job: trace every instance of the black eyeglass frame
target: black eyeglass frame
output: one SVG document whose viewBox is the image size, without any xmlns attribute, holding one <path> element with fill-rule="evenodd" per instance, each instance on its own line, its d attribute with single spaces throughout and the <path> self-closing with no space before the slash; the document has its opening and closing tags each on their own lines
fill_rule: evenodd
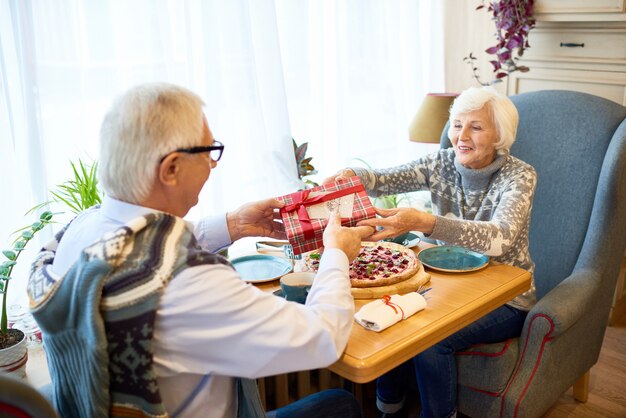
<svg viewBox="0 0 626 418">
<path fill-rule="evenodd" d="M 220 150 L 217 158 L 209 157 L 214 161 L 219 161 L 222 157 L 225 146 L 220 141 L 214 140 L 213 145 L 209 146 L 198 146 L 187 148 L 182 148 L 174 150 L 170 152 L 161 158 L 160 163 L 169 155 L 175 152 L 179 152 L 183 153 L 194 154 L 208 152 L 216 150 Z M 218 143 L 220 145 L 214 145 Z"/>
</svg>

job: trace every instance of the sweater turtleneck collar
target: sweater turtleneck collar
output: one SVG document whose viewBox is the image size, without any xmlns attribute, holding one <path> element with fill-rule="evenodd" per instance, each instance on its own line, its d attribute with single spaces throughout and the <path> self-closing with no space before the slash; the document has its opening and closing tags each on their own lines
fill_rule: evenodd
<svg viewBox="0 0 626 418">
<path fill-rule="evenodd" d="M 495 160 L 489 165 L 479 169 L 472 169 L 461 165 L 455 157 L 454 164 L 462 179 L 462 184 L 464 189 L 473 190 L 485 190 L 488 186 L 491 178 L 494 173 L 501 169 L 508 159 L 508 154 L 505 155 L 497 154 Z"/>
</svg>

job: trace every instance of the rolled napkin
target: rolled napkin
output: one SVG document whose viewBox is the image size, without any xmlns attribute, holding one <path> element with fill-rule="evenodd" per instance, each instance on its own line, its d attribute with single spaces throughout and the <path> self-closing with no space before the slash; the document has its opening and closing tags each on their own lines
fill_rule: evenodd
<svg viewBox="0 0 626 418">
<path fill-rule="evenodd" d="M 419 311 L 424 309 L 427 304 L 425 298 L 420 294 L 416 292 L 411 292 L 404 295 L 386 295 L 381 298 L 367 304 L 362 307 L 355 315 L 355 320 L 361 325 L 367 329 L 379 332 L 402 320 L 407 318 Z"/>
</svg>

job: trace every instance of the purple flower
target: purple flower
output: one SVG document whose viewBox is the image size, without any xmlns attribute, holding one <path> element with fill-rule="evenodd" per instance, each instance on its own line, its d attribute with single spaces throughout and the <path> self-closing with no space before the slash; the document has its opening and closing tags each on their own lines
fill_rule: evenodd
<svg viewBox="0 0 626 418">
<path fill-rule="evenodd" d="M 533 16 L 534 0 L 494 0 L 489 2 L 486 10 L 492 14 L 492 19 L 495 23 L 496 31 L 496 45 L 490 47 L 485 50 L 487 54 L 495 56 L 495 60 L 491 60 L 495 77 L 494 81 L 487 83 L 481 81 L 477 72 L 477 65 L 473 62 L 478 59 L 471 53 L 463 59 L 471 65 L 476 79 L 481 85 L 488 85 L 499 81 L 514 71 L 527 72 L 529 67 L 516 65 L 518 58 L 522 56 L 525 48 L 530 47 L 528 40 L 528 34 L 535 26 L 535 20 Z M 475 10 L 485 9 L 485 0 L 482 0 L 482 4 L 478 6 Z"/>
</svg>

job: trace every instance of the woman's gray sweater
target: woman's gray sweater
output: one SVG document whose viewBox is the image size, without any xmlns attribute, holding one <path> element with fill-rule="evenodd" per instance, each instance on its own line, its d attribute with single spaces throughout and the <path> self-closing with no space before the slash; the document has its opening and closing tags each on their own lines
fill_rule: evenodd
<svg viewBox="0 0 626 418">
<path fill-rule="evenodd" d="M 455 162 L 454 149 L 444 149 L 406 164 L 381 170 L 370 170 L 362 168 L 351 168 L 360 178 L 369 195 L 375 197 L 424 190 L 430 192 L 436 222 L 430 238 L 451 245 L 461 246 L 490 256 L 494 261 L 519 267 L 533 272 L 534 264 L 530 258 L 528 237 L 531 210 L 537 179 L 536 172 L 532 166 L 510 155 L 500 155 L 488 166 L 481 169 L 469 169 Z M 535 303 L 534 279 L 530 290 L 508 303 L 519 309 L 529 310 Z"/>
</svg>

